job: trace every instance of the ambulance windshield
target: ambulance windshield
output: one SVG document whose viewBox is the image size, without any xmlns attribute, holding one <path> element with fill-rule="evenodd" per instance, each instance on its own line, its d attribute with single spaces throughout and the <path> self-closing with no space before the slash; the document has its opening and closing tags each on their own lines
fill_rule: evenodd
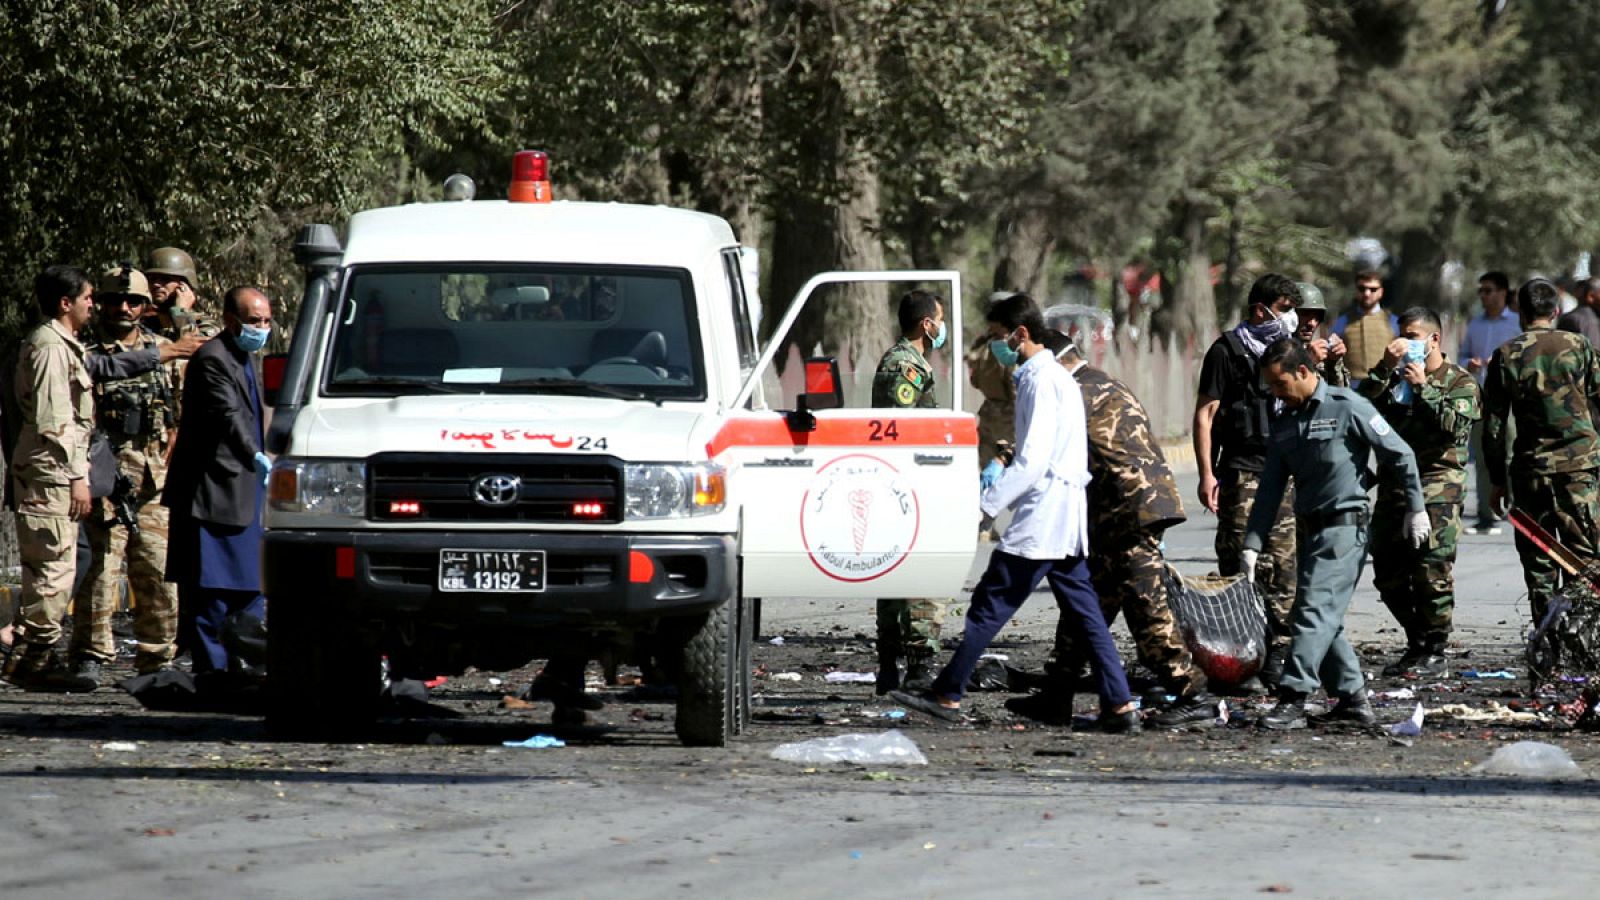
<svg viewBox="0 0 1600 900">
<path fill-rule="evenodd" d="M 645 400 L 696 400 L 705 398 L 704 372 L 690 275 L 684 270 L 613 266 L 453 265 L 360 266 L 350 271 L 340 305 L 323 390 L 330 395 L 379 396 L 429 392 L 577 393 Z"/>
</svg>

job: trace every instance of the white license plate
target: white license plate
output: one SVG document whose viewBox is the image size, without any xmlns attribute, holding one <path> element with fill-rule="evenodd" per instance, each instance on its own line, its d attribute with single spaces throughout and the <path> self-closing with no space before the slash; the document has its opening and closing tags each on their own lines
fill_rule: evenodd
<svg viewBox="0 0 1600 900">
<path fill-rule="evenodd" d="M 545 588 L 546 551 L 540 550 L 479 550 L 441 549 L 439 558 L 438 589 L 443 592 L 542 592 Z"/>
</svg>

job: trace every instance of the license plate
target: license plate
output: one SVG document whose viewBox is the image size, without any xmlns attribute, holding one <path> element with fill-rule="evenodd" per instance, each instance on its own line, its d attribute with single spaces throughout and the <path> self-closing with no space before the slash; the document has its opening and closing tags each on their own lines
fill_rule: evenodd
<svg viewBox="0 0 1600 900">
<path fill-rule="evenodd" d="M 440 553 L 438 588 L 444 592 L 542 592 L 545 588 L 545 573 L 546 553 L 542 550 L 495 551 L 442 549 Z"/>
</svg>

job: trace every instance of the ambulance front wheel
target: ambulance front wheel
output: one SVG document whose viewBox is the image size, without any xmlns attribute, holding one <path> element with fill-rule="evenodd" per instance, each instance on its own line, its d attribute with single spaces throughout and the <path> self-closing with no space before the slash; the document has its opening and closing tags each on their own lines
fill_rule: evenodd
<svg viewBox="0 0 1600 900">
<path fill-rule="evenodd" d="M 736 596 L 713 611 L 684 619 L 676 623 L 677 636 L 675 641 L 678 696 L 674 729 L 685 746 L 722 747 L 745 728 L 749 720 L 749 628 L 751 621 L 748 608 Z"/>
</svg>

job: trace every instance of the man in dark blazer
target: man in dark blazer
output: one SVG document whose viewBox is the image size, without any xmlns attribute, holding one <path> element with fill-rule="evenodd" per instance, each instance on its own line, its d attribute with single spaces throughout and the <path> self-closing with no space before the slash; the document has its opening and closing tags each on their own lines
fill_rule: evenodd
<svg viewBox="0 0 1600 900">
<path fill-rule="evenodd" d="M 265 293 L 255 287 L 236 287 L 228 292 L 223 303 L 224 332 L 195 352 L 187 369 L 183 392 L 183 410 L 162 503 L 172 510 L 166 579 L 179 584 L 181 627 L 195 674 L 228 670 L 229 657 L 221 638 L 223 620 L 236 612 L 264 619 L 265 602 L 260 589 L 261 508 L 269 459 L 264 453 L 261 392 L 252 356 L 263 347 L 271 328 L 271 304 Z"/>
</svg>

